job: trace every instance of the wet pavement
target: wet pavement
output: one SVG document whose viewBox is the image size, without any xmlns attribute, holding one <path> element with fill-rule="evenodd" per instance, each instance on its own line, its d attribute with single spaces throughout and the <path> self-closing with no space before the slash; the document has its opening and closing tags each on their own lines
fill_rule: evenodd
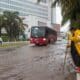
<svg viewBox="0 0 80 80">
<path fill-rule="evenodd" d="M 66 48 L 66 43 L 65 43 L 62 41 L 57 41 L 55 44 L 46 46 L 41 46 L 27 45 L 19 48 L 5 49 L 0 49 L 0 80 L 76 80 L 75 77 L 74 69 L 73 68 L 73 64 L 69 53 L 67 56 L 67 61 L 66 59 L 65 69 L 64 66 L 64 60 Z M 70 50 L 68 48 L 68 54 Z M 63 70 L 64 68 L 64 72 Z"/>
</svg>

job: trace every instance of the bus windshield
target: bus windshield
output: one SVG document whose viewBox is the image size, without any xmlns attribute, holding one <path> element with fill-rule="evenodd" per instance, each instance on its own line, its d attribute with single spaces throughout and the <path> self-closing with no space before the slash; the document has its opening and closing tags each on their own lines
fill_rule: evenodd
<svg viewBox="0 0 80 80">
<path fill-rule="evenodd" d="M 45 35 L 45 28 L 41 27 L 32 27 L 31 30 L 31 37 L 44 37 Z"/>
</svg>

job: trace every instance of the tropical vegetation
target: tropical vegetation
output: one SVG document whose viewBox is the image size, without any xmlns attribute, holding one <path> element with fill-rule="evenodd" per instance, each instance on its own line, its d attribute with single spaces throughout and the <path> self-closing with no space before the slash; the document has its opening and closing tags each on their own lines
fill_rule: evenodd
<svg viewBox="0 0 80 80">
<path fill-rule="evenodd" d="M 0 14 L 0 37 L 1 35 L 1 31 L 3 27 L 7 33 L 8 36 L 10 41 L 18 40 L 20 35 L 24 33 L 24 27 L 23 20 L 22 20 L 20 16 L 19 18 L 19 13 L 17 12 L 8 11 L 4 11 L 3 14 Z"/>
<path fill-rule="evenodd" d="M 53 4 L 52 5 L 53 7 L 57 4 L 61 6 L 63 19 L 62 24 L 63 25 L 64 24 L 69 20 L 70 20 L 71 26 L 72 27 L 76 27 L 76 28 L 80 27 L 80 0 L 55 0 Z"/>
<path fill-rule="evenodd" d="M 63 26 L 67 21 L 70 21 L 70 27 L 76 27 L 76 28 L 80 27 L 80 0 L 52 0 L 54 1 L 51 5 L 51 7 L 53 7 L 57 5 L 59 5 L 61 8 L 63 18 L 62 23 Z M 39 2 L 42 0 L 37 0 Z"/>
</svg>

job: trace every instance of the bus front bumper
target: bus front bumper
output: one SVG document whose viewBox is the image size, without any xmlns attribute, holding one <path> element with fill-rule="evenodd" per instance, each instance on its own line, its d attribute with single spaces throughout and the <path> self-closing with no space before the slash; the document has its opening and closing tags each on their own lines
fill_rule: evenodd
<svg viewBox="0 0 80 80">
<path fill-rule="evenodd" d="M 35 44 L 43 45 L 48 43 L 46 38 L 40 38 L 36 39 L 32 38 L 30 39 L 30 43 Z"/>
</svg>

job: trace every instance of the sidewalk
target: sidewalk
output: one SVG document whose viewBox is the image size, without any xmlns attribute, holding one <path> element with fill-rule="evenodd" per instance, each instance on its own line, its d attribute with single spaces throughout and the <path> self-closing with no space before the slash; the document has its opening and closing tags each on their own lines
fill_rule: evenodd
<svg viewBox="0 0 80 80">
<path fill-rule="evenodd" d="M 16 42 L 3 42 L 1 46 L 0 44 L 0 48 L 10 48 L 17 47 L 29 44 L 29 41 L 18 41 Z"/>
<path fill-rule="evenodd" d="M 76 80 L 76 75 L 74 67 L 75 69 L 75 65 L 74 65 L 71 57 L 70 48 L 67 49 L 66 47 L 67 45 L 67 41 L 65 40 L 63 40 L 63 42 L 65 46 L 65 52 L 64 59 L 66 55 L 66 59 L 64 67 L 64 71 L 66 80 L 74 80 L 72 79 Z M 68 72 L 67 73 L 65 72 L 67 69 Z M 68 75 L 68 76 L 65 75 L 69 74 Z M 67 56 L 66 54 L 67 51 Z"/>
</svg>

